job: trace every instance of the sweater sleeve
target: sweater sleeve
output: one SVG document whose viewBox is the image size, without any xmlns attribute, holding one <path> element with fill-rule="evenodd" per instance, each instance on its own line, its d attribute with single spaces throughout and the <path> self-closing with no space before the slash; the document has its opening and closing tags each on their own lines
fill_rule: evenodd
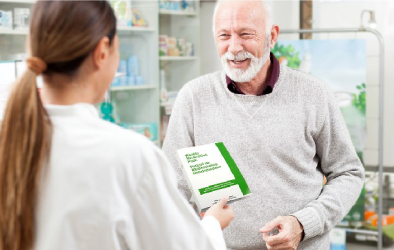
<svg viewBox="0 0 394 250">
<path fill-rule="evenodd" d="M 327 182 L 318 198 L 310 203 L 303 209 L 293 214 L 300 222 L 304 226 L 305 240 L 327 232 L 343 219 L 358 198 L 363 185 L 364 177 L 364 171 L 363 166 L 358 157 L 352 144 L 349 133 L 335 98 L 331 90 L 326 86 L 323 87 L 325 99 L 325 108 L 319 112 L 325 112 L 325 116 L 324 121 L 320 123 L 319 129 L 314 136 L 316 147 L 316 153 L 320 160 L 319 164 L 323 173 L 327 177 Z"/>
<path fill-rule="evenodd" d="M 181 166 L 178 163 L 176 151 L 182 148 L 191 147 L 195 145 L 194 140 L 194 125 L 192 100 L 192 96 L 190 92 L 188 84 L 186 84 L 179 92 L 171 114 L 165 140 L 164 141 L 162 149 L 170 161 L 171 164 L 174 168 L 177 176 L 178 182 L 178 188 L 186 198 L 186 199 L 190 201 L 192 195 L 189 189 L 185 178 L 184 177 Z"/>
</svg>

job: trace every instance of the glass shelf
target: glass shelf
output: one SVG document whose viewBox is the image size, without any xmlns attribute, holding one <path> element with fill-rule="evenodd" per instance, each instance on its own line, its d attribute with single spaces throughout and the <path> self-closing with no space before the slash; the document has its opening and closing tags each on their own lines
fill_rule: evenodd
<svg viewBox="0 0 394 250">
<path fill-rule="evenodd" d="M 24 30 L 20 30 L 8 29 L 0 29 L 0 34 L 7 35 L 27 35 L 28 33 L 28 29 Z"/>
<path fill-rule="evenodd" d="M 151 32 L 156 31 L 152 28 L 150 27 L 146 27 L 130 26 L 118 26 L 117 29 L 118 31 L 123 32 L 129 32 L 127 31 L 134 32 Z"/>
<path fill-rule="evenodd" d="M 152 85 L 146 84 L 144 85 L 140 85 L 124 86 L 118 86 L 110 87 L 110 90 L 113 91 L 119 91 L 130 90 L 134 90 L 151 89 L 156 89 L 157 87 L 156 85 Z"/>
</svg>

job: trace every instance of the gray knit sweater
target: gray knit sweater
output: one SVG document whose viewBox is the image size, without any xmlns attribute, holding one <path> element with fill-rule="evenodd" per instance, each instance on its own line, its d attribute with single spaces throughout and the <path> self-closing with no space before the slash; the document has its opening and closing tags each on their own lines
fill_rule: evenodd
<svg viewBox="0 0 394 250">
<path fill-rule="evenodd" d="M 234 94 L 227 89 L 224 72 L 217 72 L 200 77 L 186 84 L 179 93 L 172 114 L 163 148 L 176 170 L 179 181 L 179 187 L 188 199 L 191 195 L 176 159 L 176 149 L 218 142 L 223 142 L 234 159 L 253 193 L 250 197 L 233 203 L 235 218 L 228 228 L 224 230 L 226 243 L 230 249 L 267 249 L 258 230 L 265 224 L 280 215 L 295 215 L 303 226 L 305 236 L 298 249 L 318 250 L 329 249 L 329 230 L 343 218 L 357 199 L 363 184 L 364 174 L 363 166 L 358 159 L 342 116 L 333 95 L 328 86 L 311 76 L 286 67 L 281 66 L 279 78 L 271 94 L 260 96 Z M 323 174 L 329 180 L 323 188 Z"/>
</svg>

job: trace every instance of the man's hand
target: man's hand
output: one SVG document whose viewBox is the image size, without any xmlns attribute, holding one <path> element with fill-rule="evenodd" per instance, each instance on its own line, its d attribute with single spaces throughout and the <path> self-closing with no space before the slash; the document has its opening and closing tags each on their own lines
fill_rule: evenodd
<svg viewBox="0 0 394 250">
<path fill-rule="evenodd" d="M 260 232 L 263 233 L 263 239 L 266 243 L 267 248 L 270 250 L 275 250 L 279 249 L 284 250 L 296 250 L 302 238 L 303 232 L 303 227 L 295 216 L 280 216 L 267 223 L 264 227 L 260 229 Z M 268 232 L 278 227 L 279 233 L 275 235 L 269 235 Z"/>
</svg>

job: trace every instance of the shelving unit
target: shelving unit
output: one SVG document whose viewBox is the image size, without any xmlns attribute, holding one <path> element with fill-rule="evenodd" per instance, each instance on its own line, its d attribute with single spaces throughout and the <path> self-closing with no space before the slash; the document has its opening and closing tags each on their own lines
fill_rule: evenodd
<svg viewBox="0 0 394 250">
<path fill-rule="evenodd" d="M 159 13 L 158 1 L 145 1 L 137 0 L 131 2 L 132 7 L 136 7 L 140 11 L 142 16 L 148 22 L 148 27 L 118 27 L 118 34 L 120 42 L 120 60 L 127 61 L 130 56 L 136 56 L 138 60 L 139 75 L 143 77 L 144 81 L 143 85 L 113 86 L 110 87 L 111 97 L 111 101 L 116 108 L 116 112 L 121 123 L 134 124 L 144 124 L 155 123 L 157 128 L 160 128 L 160 103 L 158 99 L 159 93 L 159 64 L 158 47 Z M 157 138 L 160 138 L 159 130 L 151 133 L 157 134 Z M 158 139 L 153 142 L 159 145 Z"/>
<path fill-rule="evenodd" d="M 191 80 L 200 76 L 200 62 L 199 58 L 200 54 L 200 1 L 193 1 L 194 5 L 194 11 L 171 10 L 161 9 L 159 10 L 160 20 L 160 35 L 165 35 L 179 39 L 183 39 L 187 42 L 192 42 L 194 46 L 194 56 L 160 56 L 160 70 L 164 70 L 166 87 L 167 91 L 173 93 L 180 90 L 184 84 Z M 161 132 L 165 136 L 166 124 L 169 119 L 169 114 L 165 112 L 171 110 L 172 101 L 164 101 L 160 103 L 161 109 L 161 119 L 162 125 Z"/>
<path fill-rule="evenodd" d="M 35 0 L 0 0 L 0 3 L 9 3 L 13 4 L 17 3 L 32 4 L 33 4 L 37 1 Z"/>
<path fill-rule="evenodd" d="M 156 31 L 152 28 L 147 27 L 117 27 L 117 29 L 118 33 L 123 34 L 131 33 L 146 32 L 152 32 Z M 11 35 L 27 35 L 28 33 L 28 29 L 24 30 L 6 29 L 0 29 L 0 34 Z"/>
<path fill-rule="evenodd" d="M 158 128 L 160 128 L 160 103 L 158 98 L 159 94 L 159 59 L 157 51 L 158 49 L 159 12 L 158 1 L 150 1 L 132 0 L 131 5 L 139 10 L 142 16 L 148 23 L 148 27 L 124 26 L 117 26 L 117 33 L 120 43 L 120 59 L 125 60 L 132 55 L 138 57 L 139 69 L 139 75 L 143 77 L 144 81 L 143 85 L 120 86 L 110 87 L 111 100 L 116 108 L 116 112 L 121 123 L 137 124 L 156 123 Z M 26 40 L 29 30 L 13 30 L 0 29 L 0 61 L 6 61 L 20 59 L 24 59 Z M 15 8 L 32 8 L 36 0 L 0 0 L 0 10 L 11 11 Z M 153 142 L 159 145 L 159 139 Z M 159 130 L 157 133 L 159 138 Z"/>
<path fill-rule="evenodd" d="M 13 29 L 9 29 L 3 28 L 0 29 L 0 60 L 2 61 L 13 60 L 17 60 L 24 59 L 25 49 L 26 39 L 29 32 L 28 27 L 21 29 L 17 29 L 16 30 L 14 26 Z M 37 1 L 33 0 L 0 0 L 0 9 L 6 11 L 12 11 L 13 13 L 14 8 L 29 8 L 32 12 L 32 6 Z M 12 17 L 14 19 L 14 12 Z"/>
</svg>

